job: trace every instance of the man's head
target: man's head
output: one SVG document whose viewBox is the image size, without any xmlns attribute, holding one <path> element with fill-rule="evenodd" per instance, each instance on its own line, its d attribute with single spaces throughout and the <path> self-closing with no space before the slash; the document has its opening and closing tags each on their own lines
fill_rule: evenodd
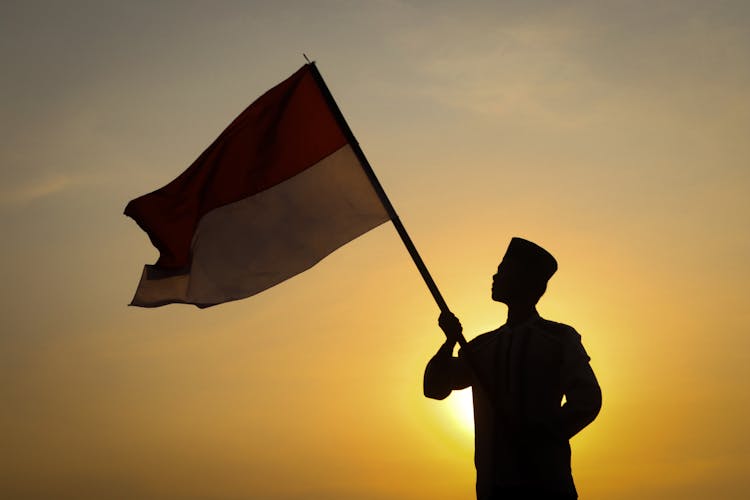
<svg viewBox="0 0 750 500">
<path fill-rule="evenodd" d="M 509 305 L 534 305 L 541 297 L 546 289 L 547 282 L 557 269 L 557 262 L 551 254 L 541 247 L 525 239 L 514 237 L 510 243 L 496 273 L 493 277 L 492 296 L 493 300 Z"/>
</svg>

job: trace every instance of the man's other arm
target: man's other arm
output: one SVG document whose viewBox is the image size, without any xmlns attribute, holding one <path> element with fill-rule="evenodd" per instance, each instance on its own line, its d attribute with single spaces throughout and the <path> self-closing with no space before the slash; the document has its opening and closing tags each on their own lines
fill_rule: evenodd
<svg viewBox="0 0 750 500">
<path fill-rule="evenodd" d="M 602 404 L 602 396 L 600 387 L 593 371 L 589 363 L 590 359 L 580 341 L 580 336 L 576 333 L 574 341 L 569 344 L 566 349 L 563 370 L 564 391 L 566 402 L 560 409 L 559 420 L 559 428 L 567 439 L 571 438 L 595 419 L 599 412 Z"/>
</svg>

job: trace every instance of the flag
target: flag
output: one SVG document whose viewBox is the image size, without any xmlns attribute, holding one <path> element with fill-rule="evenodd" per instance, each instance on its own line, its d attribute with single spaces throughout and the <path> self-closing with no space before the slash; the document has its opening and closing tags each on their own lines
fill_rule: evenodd
<svg viewBox="0 0 750 500">
<path fill-rule="evenodd" d="M 145 266 L 131 306 L 154 307 L 175 302 L 205 307 L 254 295 L 308 269 L 339 247 L 388 220 L 389 216 L 355 151 L 351 134 L 343 121 L 312 64 L 308 64 L 260 97 L 241 113 L 186 170 L 166 186 L 129 202 L 124 211 L 145 231 L 160 254 L 157 264 Z"/>
</svg>

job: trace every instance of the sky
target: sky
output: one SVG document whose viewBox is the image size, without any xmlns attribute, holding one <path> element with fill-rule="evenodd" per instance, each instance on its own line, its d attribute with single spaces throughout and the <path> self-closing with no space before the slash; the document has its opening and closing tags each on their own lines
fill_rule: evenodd
<svg viewBox="0 0 750 500">
<path fill-rule="evenodd" d="M 183 2 L 4 2 L 0 12 L 0 214 L 2 287 L 0 291 L 0 497 L 12 499 L 463 499 L 473 497 L 473 433 L 464 390 L 441 402 L 422 396 L 423 367 L 442 342 L 435 305 L 390 223 L 384 224 L 331 254 L 316 267 L 257 296 L 204 310 L 178 304 L 150 310 L 128 307 L 143 265 L 159 257 L 146 236 L 122 211 L 129 200 L 163 185 L 182 172 L 247 104 L 304 64 L 303 52 L 315 61 L 450 307 L 461 318 L 467 338 L 495 329 L 505 321 L 506 308 L 490 300 L 490 280 L 511 236 L 527 237 L 548 249 L 561 264 L 538 308 L 543 317 L 572 325 L 580 333 L 605 396 L 600 417 L 571 440 L 574 476 L 581 499 L 741 499 L 750 496 L 750 309 L 746 304 L 750 248 L 750 4 L 740 1 L 419 2 L 415 1 Z"/>
</svg>

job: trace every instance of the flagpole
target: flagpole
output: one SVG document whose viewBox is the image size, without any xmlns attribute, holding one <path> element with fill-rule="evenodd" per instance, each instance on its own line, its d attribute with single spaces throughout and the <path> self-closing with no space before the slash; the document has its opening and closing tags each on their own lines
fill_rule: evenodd
<svg viewBox="0 0 750 500">
<path fill-rule="evenodd" d="M 308 65 L 317 84 L 335 117 L 342 129 L 378 196 L 383 204 L 394 226 L 433 297 L 441 312 L 450 312 L 448 307 L 439 290 L 401 221 L 360 146 L 316 66 L 315 62 L 308 61 Z M 457 339 L 460 346 L 465 346 L 467 341 L 460 331 Z"/>
</svg>

